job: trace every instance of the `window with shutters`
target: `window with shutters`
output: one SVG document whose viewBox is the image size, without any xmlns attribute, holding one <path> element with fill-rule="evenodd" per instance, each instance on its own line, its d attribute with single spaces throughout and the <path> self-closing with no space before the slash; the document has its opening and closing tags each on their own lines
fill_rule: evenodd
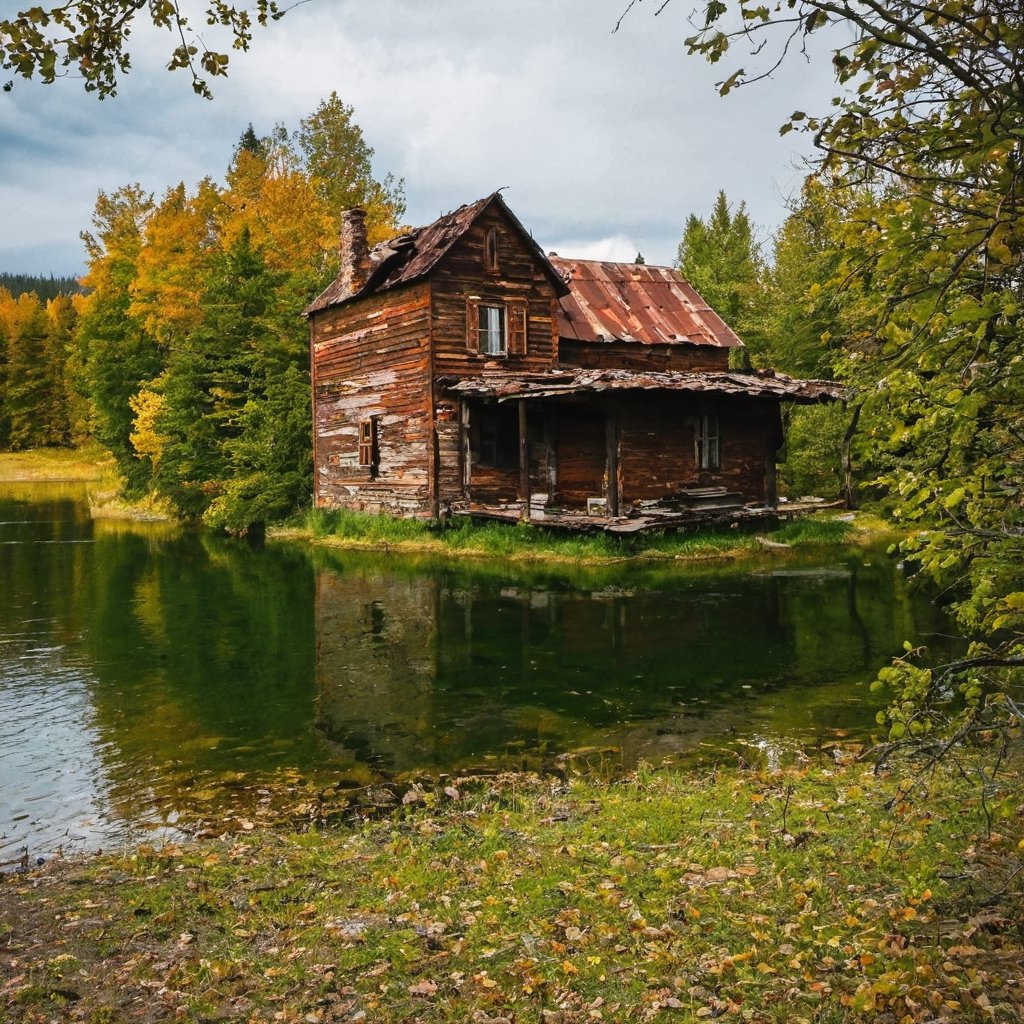
<svg viewBox="0 0 1024 1024">
<path fill-rule="evenodd" d="M 506 302 L 499 302 L 472 296 L 468 300 L 467 344 L 469 348 L 486 356 L 501 357 L 512 354 L 522 355 L 527 353 L 527 302 L 522 299 L 512 299 Z"/>
<path fill-rule="evenodd" d="M 720 466 L 720 443 L 719 418 L 717 414 L 709 413 L 703 413 L 697 416 L 697 430 L 696 443 L 698 468 L 705 470 L 718 470 Z"/>
<path fill-rule="evenodd" d="M 379 467 L 379 456 L 377 440 L 377 422 L 375 418 L 359 422 L 358 465 L 371 469 L 371 475 L 375 476 Z"/>
</svg>

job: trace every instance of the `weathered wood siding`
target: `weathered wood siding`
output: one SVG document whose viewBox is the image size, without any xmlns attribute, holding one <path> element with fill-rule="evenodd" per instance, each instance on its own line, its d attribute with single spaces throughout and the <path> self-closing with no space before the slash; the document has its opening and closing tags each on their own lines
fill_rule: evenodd
<svg viewBox="0 0 1024 1024">
<path fill-rule="evenodd" d="M 455 400 L 443 400 L 436 405 L 435 412 L 439 501 L 441 506 L 449 502 L 461 501 L 464 497 L 463 474 L 463 449 L 464 441 L 463 430 L 460 420 L 460 403 Z"/>
<path fill-rule="evenodd" d="M 524 243 L 517 229 L 497 207 L 484 213 L 455 245 L 432 273 L 433 376 L 466 376 L 496 369 L 520 372 L 544 371 L 557 365 L 558 346 L 555 319 L 557 301 L 554 286 L 535 253 Z M 462 413 L 439 392 L 437 433 L 440 502 L 459 501 L 468 496 L 480 501 L 515 500 L 519 489 L 519 469 L 472 465 L 467 492 L 465 460 L 470 450 L 467 434 L 472 410 Z M 474 340 L 475 324 L 471 320 L 474 302 L 508 304 L 508 310 L 523 309 L 525 317 L 525 345 L 510 337 L 509 351 L 501 357 L 477 352 Z M 535 442 L 530 442 L 531 486 L 546 491 L 546 462 L 539 463 L 545 451 Z M 486 237 L 493 228 L 497 237 L 497 270 L 486 269 Z"/>
<path fill-rule="evenodd" d="M 591 369 L 626 369 L 650 372 L 685 371 L 702 370 L 720 372 L 728 370 L 728 349 L 709 345 L 678 344 L 674 345 L 659 345 L 624 342 L 581 342 L 563 338 L 559 342 L 559 361 L 561 365 Z"/>
<path fill-rule="evenodd" d="M 429 471 L 432 443 L 432 407 L 430 391 L 430 287 L 425 281 L 314 315 L 311 325 L 314 401 L 315 462 L 315 503 L 322 507 L 344 507 L 397 515 L 429 512 Z M 359 423 L 375 419 L 379 465 L 375 476 L 369 467 L 359 465 Z"/>
<path fill-rule="evenodd" d="M 555 366 L 558 354 L 555 321 L 556 297 L 553 285 L 535 253 L 531 252 L 504 213 L 495 207 L 482 215 L 452 248 L 432 274 L 434 357 L 434 375 L 466 375 L 497 368 L 515 372 L 546 370 Z M 467 325 L 468 303 L 474 295 L 484 302 L 520 301 L 526 304 L 527 322 L 525 352 L 511 352 L 499 358 L 474 351 L 468 341 L 471 325 Z M 490 272 L 484 268 L 486 235 L 493 228 L 497 231 L 498 269 Z"/>
<path fill-rule="evenodd" d="M 557 442 L 557 467 L 555 500 L 558 504 L 570 507 L 585 507 L 588 498 L 603 498 L 606 493 L 607 448 L 606 437 L 606 419 L 603 408 L 596 409 L 586 403 L 565 402 L 559 405 L 556 422 Z"/>
<path fill-rule="evenodd" d="M 624 508 L 632 501 L 663 498 L 679 489 L 681 485 L 695 483 L 696 469 L 694 406 L 691 399 L 676 397 L 674 401 L 666 401 L 664 396 L 625 396 L 615 411 L 618 430 L 620 494 Z"/>
<path fill-rule="evenodd" d="M 615 413 L 618 427 L 620 493 L 624 506 L 635 500 L 659 499 L 687 486 L 722 486 L 739 493 L 748 501 L 767 501 L 766 476 L 782 436 L 778 401 L 713 396 L 646 395 L 625 397 L 617 404 Z M 703 471 L 697 466 L 696 420 L 698 413 L 718 414 L 720 438 L 720 469 Z"/>
</svg>

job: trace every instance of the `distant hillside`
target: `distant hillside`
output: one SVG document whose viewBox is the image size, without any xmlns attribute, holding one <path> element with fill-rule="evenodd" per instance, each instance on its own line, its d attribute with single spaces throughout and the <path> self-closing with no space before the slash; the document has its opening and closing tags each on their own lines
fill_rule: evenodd
<svg viewBox="0 0 1024 1024">
<path fill-rule="evenodd" d="M 0 288 L 4 288 L 16 297 L 22 293 L 33 292 L 44 302 L 61 294 L 71 295 L 83 291 L 76 277 L 44 277 L 40 275 L 14 274 L 5 272 L 0 274 Z"/>
</svg>

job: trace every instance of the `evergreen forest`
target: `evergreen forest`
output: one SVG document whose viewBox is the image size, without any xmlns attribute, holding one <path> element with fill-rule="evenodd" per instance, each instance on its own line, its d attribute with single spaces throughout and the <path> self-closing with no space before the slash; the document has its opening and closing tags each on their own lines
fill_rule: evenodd
<svg viewBox="0 0 1024 1024">
<path fill-rule="evenodd" d="M 62 295 L 70 296 L 83 291 L 77 278 L 71 276 L 37 275 L 3 272 L 0 276 L 0 287 L 15 297 L 25 293 L 33 293 L 44 302 Z"/>
</svg>

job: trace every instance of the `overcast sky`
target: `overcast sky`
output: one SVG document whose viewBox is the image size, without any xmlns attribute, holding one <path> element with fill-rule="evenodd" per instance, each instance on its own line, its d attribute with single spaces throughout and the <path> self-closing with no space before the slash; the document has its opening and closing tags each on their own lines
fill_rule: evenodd
<svg viewBox="0 0 1024 1024">
<path fill-rule="evenodd" d="M 311 0 L 256 36 L 250 53 L 233 55 L 230 78 L 212 81 L 213 102 L 194 96 L 186 73 L 163 70 L 173 43 L 167 33 L 141 32 L 133 36 L 133 72 L 122 80 L 118 97 L 100 101 L 73 78 L 48 86 L 16 78 L 13 92 L 0 94 L 0 271 L 69 274 L 85 267 L 79 232 L 88 228 L 96 193 L 136 181 L 158 196 L 181 179 L 191 187 L 206 174 L 221 180 L 239 136 L 250 120 L 260 135 L 281 121 L 291 130 L 333 90 L 355 109 L 355 118 L 375 152 L 374 171 L 405 177 L 408 224 L 419 225 L 505 185 L 505 199 L 542 246 L 562 255 L 627 260 L 641 250 L 649 263 L 672 263 L 687 214 L 707 215 L 719 188 L 734 202 L 744 201 L 765 237 L 785 217 L 784 200 L 798 189 L 809 144 L 794 132 L 780 139 L 778 127 L 793 109 L 822 109 L 832 93 L 828 63 L 792 59 L 772 80 L 719 97 L 713 85 L 745 61 L 742 55 L 713 67 L 684 52 L 694 0 L 675 0 L 656 18 L 652 0 L 635 7 L 618 32 L 612 31 L 628 0 Z"/>
</svg>

